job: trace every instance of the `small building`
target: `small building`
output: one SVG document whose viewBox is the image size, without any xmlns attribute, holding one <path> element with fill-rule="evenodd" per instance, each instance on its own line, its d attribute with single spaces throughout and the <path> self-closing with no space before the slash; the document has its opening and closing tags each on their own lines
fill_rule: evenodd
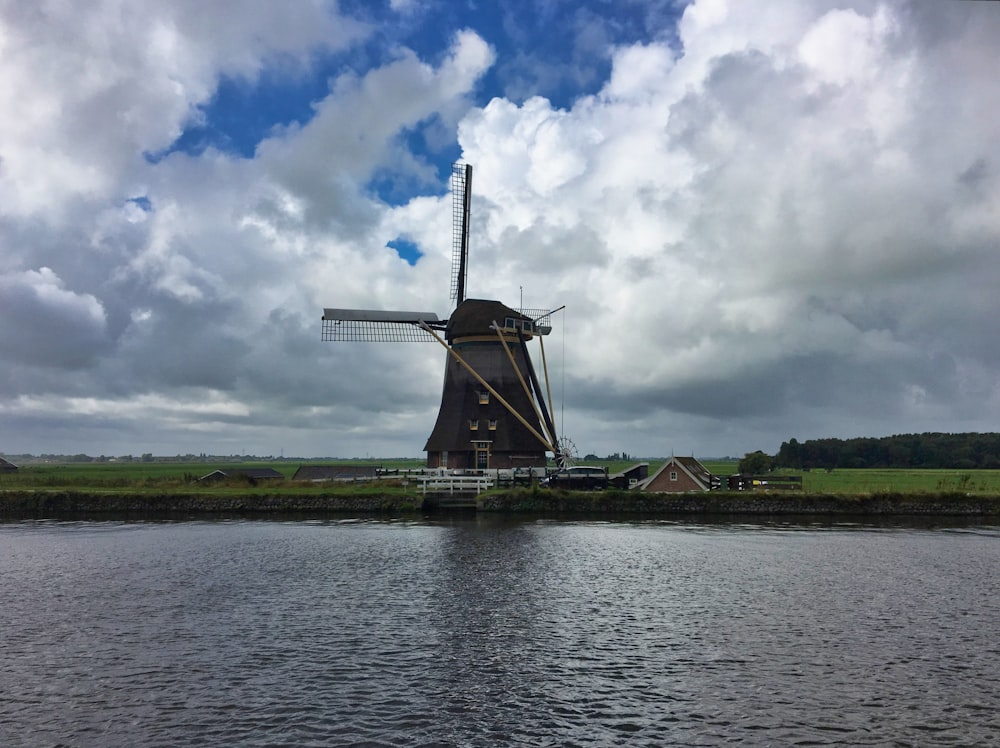
<svg viewBox="0 0 1000 748">
<path fill-rule="evenodd" d="M 609 484 L 615 488 L 626 489 L 636 488 L 643 481 L 649 477 L 649 462 L 641 462 L 633 465 L 620 472 L 613 474 L 609 476 Z"/>
<path fill-rule="evenodd" d="M 296 471 L 293 477 L 294 481 L 307 481 L 314 482 L 372 480 L 376 478 L 381 466 L 374 465 L 301 465 Z"/>
<path fill-rule="evenodd" d="M 280 472 L 272 468 L 227 468 L 225 469 L 217 469 L 199 478 L 199 481 L 209 482 L 230 479 L 244 479 L 254 482 L 262 480 L 284 479 L 284 475 Z"/>
<path fill-rule="evenodd" d="M 18 471 L 18 467 L 12 463 L 0 456 L 0 473 L 12 473 Z"/>
<path fill-rule="evenodd" d="M 706 467 L 693 457 L 681 457 L 671 456 L 654 474 L 637 485 L 638 490 L 650 492 L 706 492 L 713 489 L 713 477 Z"/>
</svg>

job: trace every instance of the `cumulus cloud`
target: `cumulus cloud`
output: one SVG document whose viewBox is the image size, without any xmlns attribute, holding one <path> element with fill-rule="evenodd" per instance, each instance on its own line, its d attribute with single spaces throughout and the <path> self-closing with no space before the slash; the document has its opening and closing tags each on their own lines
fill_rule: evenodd
<svg viewBox="0 0 1000 748">
<path fill-rule="evenodd" d="M 726 0 L 696 0 L 676 23 L 611 47 L 596 17 L 577 18 L 578 49 L 610 66 L 605 81 L 563 107 L 531 91 L 531 80 L 473 30 L 457 30 L 433 57 L 396 45 L 375 64 L 338 67 L 306 119 L 274 129 L 249 158 L 208 148 L 196 155 L 171 148 L 228 76 L 253 80 L 268 70 L 300 75 L 319 56 L 368 38 L 374 29 L 339 15 L 334 4 L 137 4 L 108 1 L 86 4 L 6 4 L 0 12 L 0 111 L 19 113 L 0 117 L 0 352 L 5 420 L 30 438 L 3 449 L 78 452 L 46 446 L 92 433 L 106 451 L 221 451 L 224 447 L 320 454 L 417 454 L 429 430 L 439 398 L 444 352 L 437 346 L 324 345 L 317 340 L 323 306 L 426 309 L 447 315 L 452 207 L 437 166 L 411 143 L 415 134 L 446 141 L 475 167 L 469 293 L 532 307 L 567 306 L 546 345 L 566 430 L 586 452 L 723 454 L 778 447 L 782 439 L 927 430 L 992 430 L 1000 412 L 994 320 L 997 316 L 1000 100 L 994 78 L 1000 17 L 984 4 L 860 0 L 756 5 Z M 476 102 L 484 76 L 507 72 L 508 96 Z M 418 195 L 387 202 L 374 186 L 382 179 L 408 184 Z M 423 255 L 411 266 L 388 245 L 402 236 Z M 419 3 L 393 5 L 418 20 Z M 149 449 L 122 449 L 147 437 Z M 156 447 L 142 424 L 156 424 Z"/>
<path fill-rule="evenodd" d="M 298 3 L 289 8 L 263 3 L 250 12 L 239 2 L 146 4 L 103 0 L 83 5 L 50 3 L 6 4 L 0 24 L 3 81 L 0 85 L 0 110 L 9 114 L 0 119 L 0 199 L 7 214 L 44 216 L 51 221 L 59 218 L 69 198 L 116 200 L 119 190 L 142 171 L 144 154 L 168 147 L 214 92 L 221 75 L 254 79 L 267 63 L 276 59 L 305 66 L 309 49 L 319 46 L 339 47 L 362 33 L 357 24 L 332 16 L 326 3 Z"/>
</svg>

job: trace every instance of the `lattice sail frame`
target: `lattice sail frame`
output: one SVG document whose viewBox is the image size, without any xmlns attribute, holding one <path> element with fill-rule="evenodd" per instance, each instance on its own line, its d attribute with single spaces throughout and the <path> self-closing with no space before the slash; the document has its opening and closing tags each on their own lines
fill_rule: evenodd
<svg viewBox="0 0 1000 748">
<path fill-rule="evenodd" d="M 322 335 L 322 341 L 327 342 L 434 342 L 434 337 L 424 329 L 415 325 L 404 323 L 392 323 L 357 321 L 323 320 Z"/>
<path fill-rule="evenodd" d="M 451 183 L 453 219 L 453 249 L 450 299 L 459 303 L 463 302 L 465 298 L 468 269 L 469 232 L 471 195 L 472 166 L 459 162 L 452 165 Z"/>
<path fill-rule="evenodd" d="M 371 310 L 325 309 L 322 319 L 322 342 L 435 342 L 434 336 L 423 327 L 424 324 L 434 329 L 443 329 L 444 324 L 435 313 L 375 311 Z"/>
</svg>

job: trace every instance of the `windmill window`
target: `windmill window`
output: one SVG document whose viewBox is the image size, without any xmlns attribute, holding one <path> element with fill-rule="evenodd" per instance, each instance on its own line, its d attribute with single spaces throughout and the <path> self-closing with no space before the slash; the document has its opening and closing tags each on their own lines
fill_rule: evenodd
<svg viewBox="0 0 1000 748">
<path fill-rule="evenodd" d="M 676 471 L 672 471 L 669 473 L 669 477 L 670 481 L 677 481 L 678 479 L 678 474 Z"/>
<path fill-rule="evenodd" d="M 470 430 L 478 430 L 478 427 L 479 423 L 478 419 L 473 419 L 469 421 L 469 426 Z"/>
<path fill-rule="evenodd" d="M 495 419 L 490 419 L 488 422 L 488 429 L 494 432 L 497 428 L 497 420 Z"/>
<path fill-rule="evenodd" d="M 484 390 L 479 392 L 479 404 L 488 404 L 490 400 L 490 393 Z"/>
<path fill-rule="evenodd" d="M 506 317 L 504 323 L 504 330 L 522 330 L 528 334 L 533 334 L 535 329 L 534 322 L 529 319 L 522 319 L 510 317 Z"/>
</svg>

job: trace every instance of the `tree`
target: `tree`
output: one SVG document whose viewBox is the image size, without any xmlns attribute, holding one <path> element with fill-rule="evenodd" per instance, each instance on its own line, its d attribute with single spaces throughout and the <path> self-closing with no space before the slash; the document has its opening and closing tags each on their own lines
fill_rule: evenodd
<svg viewBox="0 0 1000 748">
<path fill-rule="evenodd" d="M 802 467 L 802 448 L 799 442 L 795 438 L 791 438 L 788 442 L 783 442 L 775 459 L 776 464 L 789 468 L 798 469 Z"/>
<path fill-rule="evenodd" d="M 739 462 L 738 469 L 741 474 L 747 474 L 752 475 L 770 472 L 774 466 L 774 458 L 758 450 L 752 453 L 748 453 Z"/>
</svg>

